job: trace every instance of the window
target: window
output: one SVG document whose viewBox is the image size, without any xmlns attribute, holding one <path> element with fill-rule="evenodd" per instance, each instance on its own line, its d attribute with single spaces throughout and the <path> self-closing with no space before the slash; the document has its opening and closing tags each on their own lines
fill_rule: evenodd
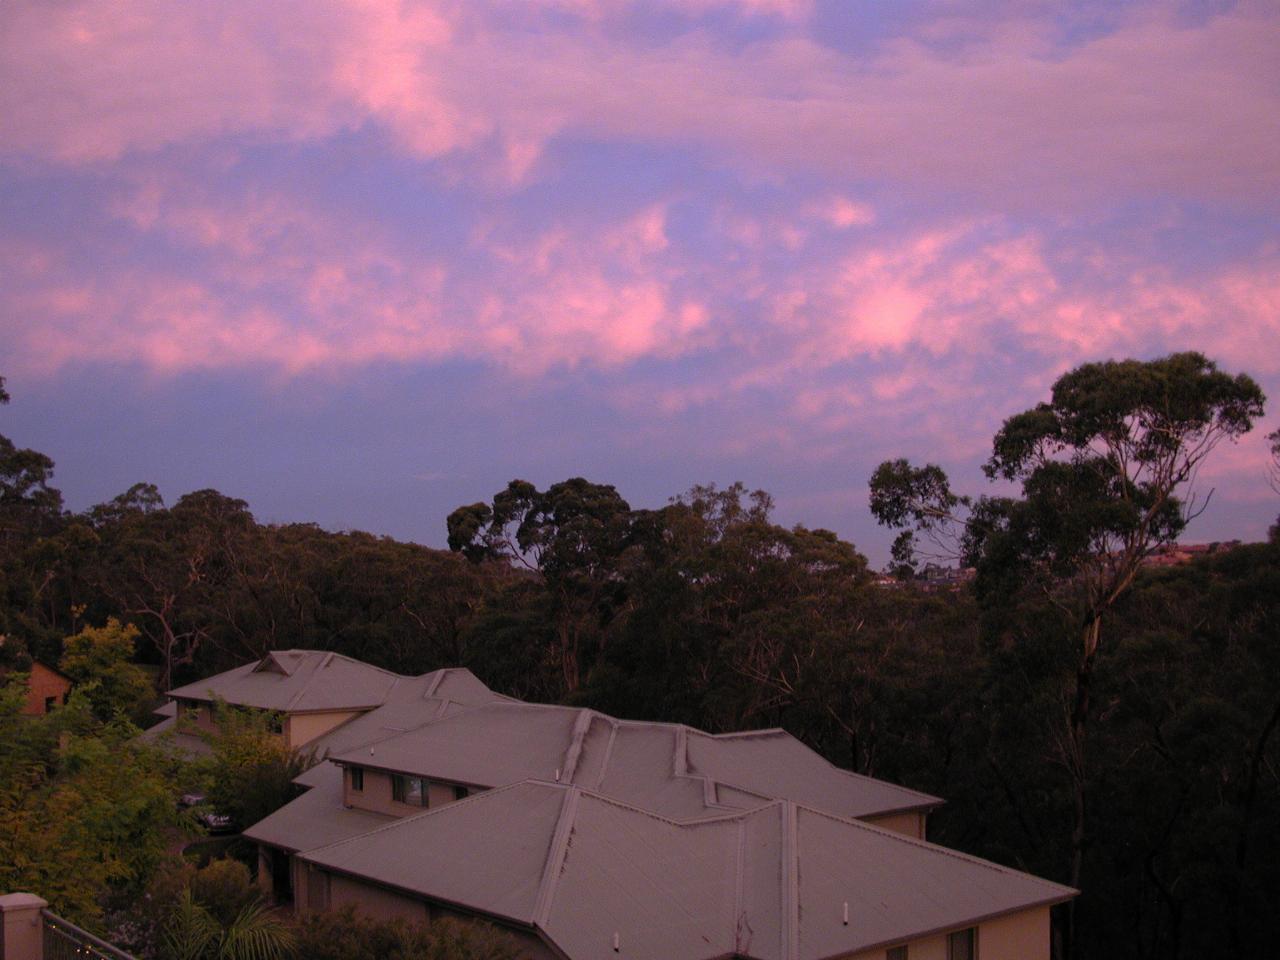
<svg viewBox="0 0 1280 960">
<path fill-rule="evenodd" d="M 469 791 L 466 786 L 458 785 L 454 785 L 453 788 L 454 799 L 457 800 L 465 799 L 469 795 Z"/>
<path fill-rule="evenodd" d="M 351 790 L 357 792 L 363 791 L 364 779 L 364 771 L 362 767 L 354 766 L 350 768 Z"/>
<path fill-rule="evenodd" d="M 57 697 L 46 697 L 44 700 L 44 712 L 47 713 L 51 712 L 57 705 Z"/>
<path fill-rule="evenodd" d="M 428 807 L 428 793 L 427 788 L 428 782 L 425 778 L 411 777 L 397 774 L 392 776 L 392 796 L 394 801 L 424 807 Z"/>
<path fill-rule="evenodd" d="M 887 949 L 886 954 L 886 960 L 908 960 L 908 948 L 905 944 Z"/>
<path fill-rule="evenodd" d="M 969 928 L 948 935 L 947 960 L 976 960 L 976 928 Z"/>
</svg>

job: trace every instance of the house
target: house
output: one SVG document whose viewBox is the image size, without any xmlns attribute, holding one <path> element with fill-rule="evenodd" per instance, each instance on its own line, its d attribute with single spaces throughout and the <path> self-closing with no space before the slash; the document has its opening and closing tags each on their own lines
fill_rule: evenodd
<svg viewBox="0 0 1280 960">
<path fill-rule="evenodd" d="M 23 715 L 38 716 L 47 714 L 57 707 L 67 703 L 73 682 L 71 678 L 54 668 L 38 661 L 32 661 L 29 668 L 25 671 L 28 675 L 26 700 L 21 711 Z M 0 680 L 7 671 L 0 669 Z"/>
<path fill-rule="evenodd" d="M 205 706 L 212 698 L 284 711 L 283 735 L 304 742 L 320 761 L 296 780 L 307 792 L 244 832 L 259 848 L 259 882 L 301 914 L 352 904 L 370 915 L 426 921 L 449 914 L 482 917 L 511 931 L 533 958 L 597 958 L 805 960 L 973 960 L 1048 958 L 1050 908 L 1076 894 L 1068 888 L 926 842 L 926 815 L 942 802 L 936 797 L 836 768 L 780 729 L 715 735 L 681 725 L 620 720 L 588 709 L 526 703 L 495 694 L 467 670 L 452 669 L 406 678 L 315 651 L 282 651 L 247 666 L 170 692 L 174 699 Z"/>
<path fill-rule="evenodd" d="M 167 718 L 145 732 L 149 740 L 163 734 L 187 752 L 199 755 L 209 749 L 197 733 L 184 731 L 177 723 L 179 713 L 199 731 L 216 732 L 216 703 L 268 711 L 280 719 L 279 735 L 289 749 L 305 747 L 323 734 L 388 702 L 398 687 L 412 679 L 332 652 L 304 650 L 282 650 L 269 653 L 262 659 L 167 692 L 168 702 L 156 712 Z"/>
</svg>

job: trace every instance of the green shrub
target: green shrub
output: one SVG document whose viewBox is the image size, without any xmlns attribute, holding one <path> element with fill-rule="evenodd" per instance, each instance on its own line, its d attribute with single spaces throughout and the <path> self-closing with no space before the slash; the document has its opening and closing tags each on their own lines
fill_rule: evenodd
<svg viewBox="0 0 1280 960">
<path fill-rule="evenodd" d="M 259 901 L 260 896 L 252 881 L 249 870 L 243 863 L 232 859 L 213 860 L 205 867 L 197 871 L 191 880 L 190 887 L 193 898 L 208 910 L 218 923 L 224 927 L 229 926 L 244 908 Z"/>
<path fill-rule="evenodd" d="M 443 918 L 424 924 L 412 924 L 403 920 L 381 921 L 362 915 L 349 908 L 318 913 L 306 918 L 299 932 L 296 952 L 299 960 L 518 960 L 524 955 L 512 937 L 485 923 Z"/>
</svg>

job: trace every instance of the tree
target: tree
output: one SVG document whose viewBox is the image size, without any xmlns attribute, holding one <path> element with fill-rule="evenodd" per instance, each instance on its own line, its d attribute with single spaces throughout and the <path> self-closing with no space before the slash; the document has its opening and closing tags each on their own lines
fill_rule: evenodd
<svg viewBox="0 0 1280 960">
<path fill-rule="evenodd" d="M 882 463 L 871 479 L 871 509 L 880 524 L 925 534 L 936 543 L 949 543 L 978 570 L 977 591 L 991 609 L 1006 603 L 1021 590 L 1037 590 L 1052 602 L 1076 648 L 1060 751 L 1073 788 L 1068 882 L 1078 886 L 1089 835 L 1086 746 L 1095 668 L 1101 646 L 1103 617 L 1129 588 L 1143 561 L 1158 546 L 1174 539 L 1204 506 L 1191 488 L 1197 469 L 1220 442 L 1239 438 L 1263 412 L 1264 395 L 1247 375 L 1230 376 L 1199 353 L 1182 353 L 1147 362 L 1132 360 L 1086 364 L 1061 376 L 1053 385 L 1051 400 L 1007 419 L 995 436 L 992 455 L 983 469 L 989 479 L 1020 483 L 1022 496 L 972 499 L 954 494 L 944 471 L 933 464 L 917 469 L 904 460 Z M 1075 903 L 1070 905 L 1064 930 L 1065 949 L 1070 952 Z"/>
<path fill-rule="evenodd" d="M 551 594 L 556 634 L 553 656 L 558 662 L 566 693 L 578 691 L 604 637 L 599 626 L 606 620 L 620 584 L 615 567 L 629 545 L 633 510 L 613 486 L 592 483 L 582 478 L 573 478 L 553 485 L 543 493 L 527 481 L 514 480 L 493 498 L 492 506 L 479 503 L 455 509 L 447 519 L 449 546 L 475 562 L 486 560 L 507 561 L 541 573 Z"/>
<path fill-rule="evenodd" d="M 188 891 L 183 893 L 165 928 L 162 938 L 162 955 L 168 960 L 284 960 L 294 954 L 295 937 L 291 929 L 270 914 L 266 906 L 257 901 L 245 905 L 229 923 L 222 923 Z"/>
<path fill-rule="evenodd" d="M 135 741 L 137 728 L 116 720 L 104 726 L 95 722 L 85 698 L 73 693 L 69 705 L 40 718 L 20 715 L 23 693 L 20 675 L 10 675 L 7 686 L 0 688 L 0 890 L 38 890 L 58 911 L 81 923 L 100 916 L 105 898 L 112 892 L 124 895 L 140 892 L 163 855 L 178 817 L 173 800 L 176 789 L 171 763 L 161 753 Z"/>
<path fill-rule="evenodd" d="M 154 690 L 147 672 L 131 661 L 139 631 L 132 625 L 125 625 L 113 617 L 101 628 L 87 626 L 77 634 L 66 639 L 59 668 L 76 682 L 99 720 L 108 721 L 118 714 L 136 720 L 144 720 L 146 710 L 154 696 Z"/>
<path fill-rule="evenodd" d="M 209 800 L 219 812 L 231 817 L 235 824 L 242 828 L 257 822 L 281 807 L 298 793 L 292 781 L 310 766 L 308 753 L 287 748 L 276 730 L 281 716 L 270 712 L 242 709 L 219 703 L 215 705 L 216 733 L 204 734 L 213 749 L 208 762 Z"/>
</svg>

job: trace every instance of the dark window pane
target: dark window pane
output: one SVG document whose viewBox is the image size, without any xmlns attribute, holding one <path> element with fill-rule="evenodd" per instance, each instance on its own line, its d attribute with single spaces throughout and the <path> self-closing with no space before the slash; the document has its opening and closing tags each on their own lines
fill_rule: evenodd
<svg viewBox="0 0 1280 960">
<path fill-rule="evenodd" d="M 426 781 L 421 778 L 413 777 L 406 777 L 405 782 L 405 791 L 404 802 L 412 805 L 427 806 L 427 800 Z"/>
<path fill-rule="evenodd" d="M 972 927 L 965 930 L 950 934 L 948 938 L 948 960 L 974 960 L 975 931 Z"/>
<path fill-rule="evenodd" d="M 363 776 L 364 772 L 362 767 L 352 767 L 350 771 L 351 779 L 351 789 L 354 791 L 363 791 L 364 780 Z"/>
</svg>

